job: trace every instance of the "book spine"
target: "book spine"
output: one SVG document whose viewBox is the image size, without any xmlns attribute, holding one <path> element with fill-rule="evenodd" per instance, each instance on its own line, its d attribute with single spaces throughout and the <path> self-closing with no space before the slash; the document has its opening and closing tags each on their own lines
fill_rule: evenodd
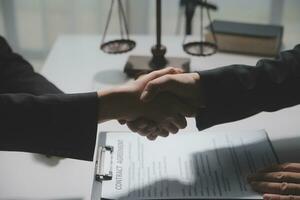
<svg viewBox="0 0 300 200">
<path fill-rule="evenodd" d="M 273 38 L 259 38 L 246 36 L 242 36 L 225 34 L 216 34 L 217 39 L 218 43 L 218 49 L 221 51 L 239 53 L 256 55 L 269 56 L 276 56 L 279 52 L 280 48 L 280 43 L 281 39 Z M 206 41 L 213 42 L 213 37 L 211 33 L 207 33 L 205 36 Z"/>
</svg>

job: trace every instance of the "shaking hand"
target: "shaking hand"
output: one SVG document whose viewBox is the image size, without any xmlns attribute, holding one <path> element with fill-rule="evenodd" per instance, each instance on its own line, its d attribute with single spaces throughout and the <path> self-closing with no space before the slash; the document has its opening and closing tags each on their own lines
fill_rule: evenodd
<svg viewBox="0 0 300 200">
<path fill-rule="evenodd" d="M 148 82 L 145 87 L 142 93 L 141 98 L 142 101 L 148 102 L 152 100 L 160 94 L 163 93 L 173 94 L 188 104 L 197 108 L 202 108 L 203 104 L 200 91 L 200 75 L 197 73 L 182 73 L 178 74 L 169 74 L 159 77 Z"/>
<path fill-rule="evenodd" d="M 174 99 L 176 99 L 181 102 L 182 102 L 184 106 L 189 105 L 193 110 L 193 114 L 195 114 L 198 108 L 203 107 L 203 98 L 201 97 L 200 84 L 200 75 L 197 73 L 170 73 L 158 77 L 147 82 L 143 90 L 140 98 L 144 103 L 150 102 L 154 102 L 160 99 L 160 95 L 172 95 Z M 146 130 L 167 130 L 168 132 L 175 133 L 180 129 L 186 127 L 186 122 L 180 127 L 173 127 L 167 124 L 160 124 L 160 126 L 148 120 L 144 119 L 138 119 L 136 120 L 127 122 L 128 127 L 133 131 L 146 136 L 150 139 L 154 139 L 158 136 L 167 137 L 165 136 L 169 135 L 164 132 L 156 131 L 151 132 Z M 179 108 L 180 104 L 176 104 L 178 110 Z M 191 115 L 189 116 L 186 115 L 185 117 L 191 117 Z M 171 102 L 168 104 L 171 105 Z"/>
<path fill-rule="evenodd" d="M 143 76 L 137 80 L 119 87 L 98 92 L 99 100 L 99 121 L 102 122 L 112 119 L 116 119 L 122 122 L 127 122 L 127 124 L 132 131 L 139 132 L 141 135 L 146 136 L 150 139 L 155 139 L 154 135 L 167 136 L 171 132 L 175 133 L 180 129 L 186 127 L 186 116 L 193 116 L 195 110 L 192 106 L 188 105 L 171 93 L 156 93 L 157 98 L 153 99 L 150 101 L 142 101 L 140 97 L 146 85 L 153 80 L 154 80 L 167 74 L 177 74 L 182 72 L 180 70 L 173 68 L 166 68 L 161 70 L 155 71 Z"/>
</svg>

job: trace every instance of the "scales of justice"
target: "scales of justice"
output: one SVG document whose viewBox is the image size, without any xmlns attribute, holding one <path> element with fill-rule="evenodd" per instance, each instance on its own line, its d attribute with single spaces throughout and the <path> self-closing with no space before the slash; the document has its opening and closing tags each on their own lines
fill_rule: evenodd
<svg viewBox="0 0 300 200">
<path fill-rule="evenodd" d="M 135 78 L 142 74 L 148 73 L 155 70 L 161 69 L 168 66 L 179 67 L 185 72 L 190 72 L 190 58 L 180 57 L 166 57 L 167 48 L 161 43 L 161 28 L 162 24 L 161 13 L 161 0 L 156 0 L 156 44 L 151 49 L 152 56 L 144 56 L 130 55 L 125 66 L 124 71 L 129 77 L 133 77 Z M 126 17 L 125 10 L 122 3 L 122 0 L 111 0 L 110 10 L 109 11 L 100 48 L 104 52 L 110 54 L 119 54 L 129 52 L 136 46 L 136 42 L 130 39 L 129 34 L 128 22 Z M 205 0 L 182 0 L 182 2 L 186 2 L 186 15 L 188 19 L 187 13 L 190 5 L 195 5 L 200 7 L 200 41 L 186 42 L 187 34 L 185 34 L 182 46 L 184 51 L 189 55 L 198 56 L 208 56 L 217 52 L 217 43 L 210 15 L 210 10 L 217 10 L 216 6 L 209 3 Z M 109 41 L 105 41 L 112 14 L 113 8 L 116 1 L 117 4 L 120 32 L 121 38 Z M 209 21 L 209 28 L 212 33 L 214 39 L 214 43 L 204 41 L 204 28 L 203 21 L 204 9 L 206 10 Z"/>
</svg>

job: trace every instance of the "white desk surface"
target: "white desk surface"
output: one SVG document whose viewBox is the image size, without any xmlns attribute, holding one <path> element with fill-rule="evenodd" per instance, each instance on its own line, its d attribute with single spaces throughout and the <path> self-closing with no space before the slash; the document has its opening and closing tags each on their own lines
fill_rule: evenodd
<svg viewBox="0 0 300 200">
<path fill-rule="evenodd" d="M 145 55 L 149 55 L 151 46 L 154 44 L 154 37 L 150 36 L 133 36 L 132 38 L 137 41 L 137 47 L 130 53 L 118 55 L 109 55 L 105 54 L 99 50 L 101 36 L 89 35 L 66 35 L 58 38 L 50 53 L 41 73 L 65 92 L 72 93 L 94 91 L 97 89 L 105 88 L 125 83 L 128 80 L 122 71 L 128 56 L 134 54 Z M 70 159 L 48 159 L 43 156 L 34 154 L 17 152 L 0 152 L 0 199 L 82 199 L 86 200 L 90 199 L 94 163 Z M 243 130 L 266 129 L 281 161 L 300 161 L 300 106 L 296 106 L 272 113 L 262 113 L 249 118 L 232 123 L 225 124 L 213 127 L 211 130 Z M 233 64 L 244 64 L 255 65 L 259 57 L 231 54 L 219 53 L 209 57 L 191 57 L 191 66 L 192 70 L 203 70 Z M 167 56 L 183 56 L 188 57 L 181 48 L 182 38 L 174 36 L 164 36 L 163 43 L 168 47 Z M 120 126 L 116 121 L 112 121 L 99 125 L 98 130 L 105 131 L 129 130 L 124 126 Z M 197 131 L 194 119 L 188 119 L 188 127 L 183 131 Z"/>
</svg>

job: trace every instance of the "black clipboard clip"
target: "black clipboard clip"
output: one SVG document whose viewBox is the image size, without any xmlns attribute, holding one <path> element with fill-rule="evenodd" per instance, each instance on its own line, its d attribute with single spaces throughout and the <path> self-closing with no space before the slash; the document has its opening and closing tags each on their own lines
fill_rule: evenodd
<svg viewBox="0 0 300 200">
<path fill-rule="evenodd" d="M 112 180 L 113 173 L 112 173 L 113 155 L 113 146 L 99 146 L 98 148 L 96 162 L 96 173 L 95 177 L 97 181 L 102 182 L 100 181 Z M 106 161 L 109 156 L 110 158 L 109 167 L 105 166 L 108 162 Z"/>
</svg>

